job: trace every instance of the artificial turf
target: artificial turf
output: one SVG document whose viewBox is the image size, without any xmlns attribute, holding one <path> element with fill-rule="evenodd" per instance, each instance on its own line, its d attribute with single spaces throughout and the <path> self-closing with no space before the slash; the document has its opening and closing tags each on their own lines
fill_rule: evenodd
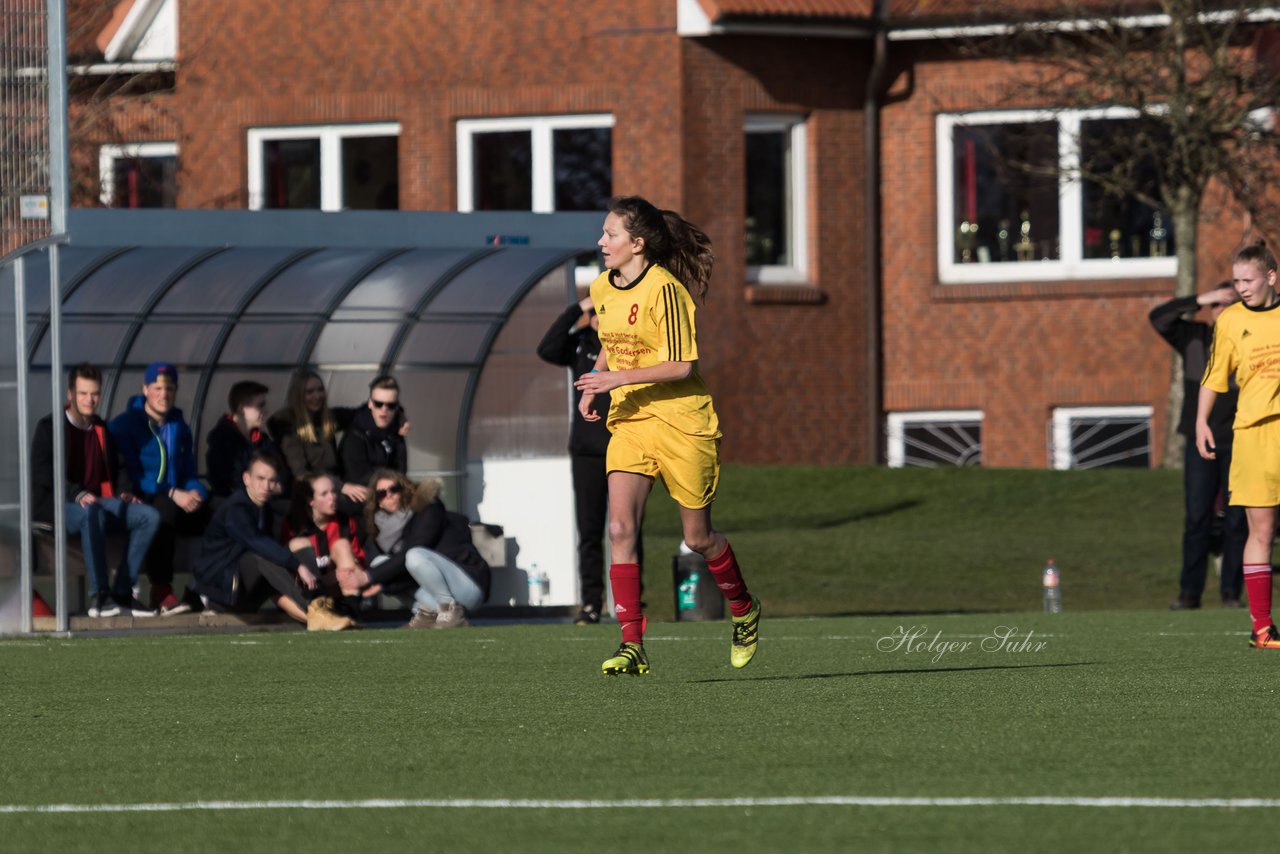
<svg viewBox="0 0 1280 854">
<path fill-rule="evenodd" d="M 616 646 L 616 626 L 487 625 L 447 632 L 380 630 L 320 636 L 294 632 L 0 641 L 0 851 L 486 851 L 1215 850 L 1254 850 L 1280 832 L 1280 808 L 977 805 L 684 805 L 690 799 L 805 797 L 1031 797 L 1265 798 L 1278 739 L 1268 723 L 1280 654 L 1248 649 L 1246 613 L 1215 609 L 1198 612 L 1013 613 L 915 617 L 765 618 L 758 659 L 742 672 L 729 668 L 727 624 L 653 623 L 646 643 L 655 672 L 642 678 L 600 677 L 598 664 Z M 5 806 L 370 799 L 593 800 L 666 799 L 671 805 L 567 809 L 562 806 L 230 809 L 108 813 L 4 812 Z"/>
</svg>

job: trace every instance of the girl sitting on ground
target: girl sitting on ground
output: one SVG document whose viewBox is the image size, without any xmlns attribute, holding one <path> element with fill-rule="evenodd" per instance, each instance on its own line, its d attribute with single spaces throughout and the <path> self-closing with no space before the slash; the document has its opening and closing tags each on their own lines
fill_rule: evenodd
<svg viewBox="0 0 1280 854">
<path fill-rule="evenodd" d="M 389 470 L 378 470 L 370 481 L 365 517 L 369 570 L 355 574 L 361 588 L 379 585 L 388 590 L 413 589 L 415 612 L 408 626 L 415 628 L 450 628 L 468 625 L 466 612 L 480 606 L 489 595 L 490 569 L 472 543 L 469 519 L 447 510 L 440 497 L 442 483 L 432 478 L 415 485 L 402 474 Z"/>
</svg>

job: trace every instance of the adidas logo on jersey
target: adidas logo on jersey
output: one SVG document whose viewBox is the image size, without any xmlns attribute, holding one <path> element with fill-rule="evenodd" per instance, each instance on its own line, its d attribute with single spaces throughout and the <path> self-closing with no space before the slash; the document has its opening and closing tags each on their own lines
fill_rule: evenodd
<svg viewBox="0 0 1280 854">
<path fill-rule="evenodd" d="M 1250 333 L 1247 329 L 1245 330 L 1244 330 L 1241 336 L 1242 341 L 1245 338 L 1250 337 Z"/>
</svg>

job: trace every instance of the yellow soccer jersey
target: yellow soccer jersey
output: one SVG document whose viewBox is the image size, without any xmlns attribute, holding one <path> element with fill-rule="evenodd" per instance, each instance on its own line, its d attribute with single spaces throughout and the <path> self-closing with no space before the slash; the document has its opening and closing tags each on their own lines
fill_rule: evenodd
<svg viewBox="0 0 1280 854">
<path fill-rule="evenodd" d="M 605 271 L 591 284 L 591 298 L 600 320 L 599 335 L 609 371 L 649 367 L 670 361 L 693 362 L 691 374 L 682 381 L 627 385 L 613 390 L 607 423 L 612 431 L 621 422 L 656 417 L 687 435 L 716 438 L 721 436 L 712 400 L 697 367 L 698 357 L 694 322 L 695 304 L 684 286 L 665 268 L 652 264 L 632 283 L 624 289 L 613 284 L 611 271 Z"/>
<path fill-rule="evenodd" d="M 1249 427 L 1280 414 L 1280 303 L 1265 309 L 1251 309 L 1242 303 L 1236 303 L 1222 312 L 1215 323 L 1213 346 L 1202 384 L 1220 393 L 1227 392 L 1230 375 L 1234 372 L 1239 388 L 1239 398 L 1234 425 L 1236 429 Z"/>
</svg>

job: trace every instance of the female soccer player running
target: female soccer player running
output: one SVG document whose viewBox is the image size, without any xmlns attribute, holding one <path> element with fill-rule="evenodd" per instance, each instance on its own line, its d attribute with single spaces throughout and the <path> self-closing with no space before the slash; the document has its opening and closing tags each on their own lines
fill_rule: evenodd
<svg viewBox="0 0 1280 854">
<path fill-rule="evenodd" d="M 1251 647 L 1280 650 L 1280 634 L 1271 617 L 1272 573 L 1270 560 L 1277 507 L 1280 503 L 1280 297 L 1277 293 L 1277 260 L 1261 241 L 1238 249 L 1233 259 L 1233 284 L 1242 301 L 1223 311 L 1214 327 L 1213 347 L 1199 394 L 1196 424 L 1196 448 L 1205 459 L 1215 459 L 1215 446 L 1208 420 L 1216 395 L 1228 391 L 1228 381 L 1233 371 L 1239 388 L 1239 401 L 1233 427 L 1234 449 L 1229 475 L 1230 490 L 1229 503 L 1245 507 L 1249 531 L 1243 554 L 1243 572 L 1252 620 Z"/>
<path fill-rule="evenodd" d="M 600 321 L 601 352 L 593 370 L 577 379 L 574 385 L 583 392 L 578 409 L 586 420 L 599 420 L 594 401 L 596 394 L 611 393 L 606 425 L 613 432 L 607 452 L 611 558 L 610 579 L 623 641 L 616 654 L 602 663 L 605 675 L 649 673 L 649 665 L 643 645 L 645 621 L 641 608 L 636 543 L 646 502 L 655 478 L 661 477 L 673 499 L 679 504 L 685 544 L 705 557 L 718 587 L 729 601 L 732 614 L 731 664 L 739 669 L 751 661 L 756 649 L 761 605 L 747 590 L 732 549 L 723 535 L 712 528 L 710 511 L 719 478 L 718 446 L 721 435 L 712 400 L 697 368 L 695 306 L 686 284 L 705 299 L 713 263 L 709 237 L 674 211 L 661 211 L 639 196 L 613 198 L 599 242 L 606 270 L 591 284 L 590 295 Z"/>
</svg>

